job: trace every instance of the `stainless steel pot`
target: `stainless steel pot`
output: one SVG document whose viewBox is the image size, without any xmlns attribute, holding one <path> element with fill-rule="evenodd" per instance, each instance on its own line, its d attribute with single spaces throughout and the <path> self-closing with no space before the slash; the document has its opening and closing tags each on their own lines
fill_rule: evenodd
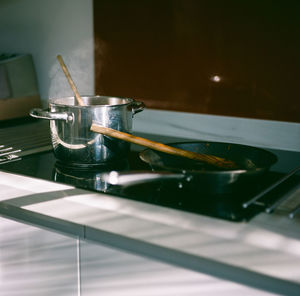
<svg viewBox="0 0 300 296">
<path fill-rule="evenodd" d="M 78 105 L 74 97 L 56 98 L 49 100 L 49 109 L 45 110 L 41 109 L 32 109 L 29 114 L 33 117 L 50 120 L 50 129 L 54 153 L 58 161 L 73 166 L 95 166 L 117 161 L 127 156 L 130 148 L 130 144 L 126 142 L 101 135 L 90 131 L 92 122 L 108 127 L 129 133 L 132 131 L 132 119 L 134 115 L 144 109 L 144 104 L 129 98 L 125 98 L 104 96 L 82 96 L 85 106 Z"/>
</svg>

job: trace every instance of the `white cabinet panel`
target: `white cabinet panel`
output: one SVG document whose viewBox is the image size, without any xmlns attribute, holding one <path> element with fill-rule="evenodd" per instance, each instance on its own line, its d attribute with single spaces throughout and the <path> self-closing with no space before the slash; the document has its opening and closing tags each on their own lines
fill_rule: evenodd
<svg viewBox="0 0 300 296">
<path fill-rule="evenodd" d="M 272 295 L 271 294 L 230 282 L 222 280 L 196 272 L 176 267 L 170 265 L 127 253 L 122 251 L 91 243 L 80 242 L 81 266 L 81 296 L 96 296 L 100 295 L 109 296 L 171 296 L 226 295 L 244 295 L 242 296 Z"/>
<path fill-rule="evenodd" d="M 77 258 L 76 239 L 70 238 L 57 233 L 48 231 L 0 217 L 0 295 L 3 296 L 46 296 L 77 295 L 78 291 L 77 278 Z"/>
</svg>

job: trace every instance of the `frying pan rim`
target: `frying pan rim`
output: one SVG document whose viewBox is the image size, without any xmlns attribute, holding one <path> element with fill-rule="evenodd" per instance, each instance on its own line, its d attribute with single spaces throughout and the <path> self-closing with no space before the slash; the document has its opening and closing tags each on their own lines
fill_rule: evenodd
<svg viewBox="0 0 300 296">
<path fill-rule="evenodd" d="M 174 172 L 180 172 L 186 174 L 212 174 L 210 175 L 219 174 L 217 175 L 224 174 L 233 174 L 231 173 L 238 174 L 255 174 L 261 171 L 268 169 L 278 161 L 278 157 L 272 152 L 259 147 L 235 143 L 224 142 L 214 141 L 182 141 L 178 142 L 173 142 L 165 144 L 170 146 L 174 145 L 187 144 L 195 144 L 199 143 L 201 144 L 205 143 L 212 144 L 224 144 L 237 146 L 246 148 L 250 148 L 268 154 L 270 157 L 270 165 L 263 167 L 257 167 L 254 169 L 238 169 L 216 170 L 196 170 L 182 169 L 171 167 L 166 166 L 154 165 L 150 162 L 145 159 L 143 155 L 148 151 L 156 152 L 154 149 L 147 148 L 139 152 L 140 159 L 149 165 L 158 168 Z M 271 158 L 273 158 L 272 160 L 271 162 Z"/>
</svg>

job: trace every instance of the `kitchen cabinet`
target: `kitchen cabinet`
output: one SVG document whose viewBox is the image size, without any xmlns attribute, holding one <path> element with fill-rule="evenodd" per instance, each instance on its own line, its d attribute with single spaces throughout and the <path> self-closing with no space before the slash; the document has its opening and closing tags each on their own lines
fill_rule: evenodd
<svg viewBox="0 0 300 296">
<path fill-rule="evenodd" d="M 12 220 L 0 217 L 0 296 L 50 296 L 55 295 L 72 296 L 77 295 L 78 288 L 77 285 L 77 240 L 58 233 L 46 230 Z"/>
<path fill-rule="evenodd" d="M 96 296 L 100 295 L 111 296 L 153 296 L 177 296 L 216 295 L 220 293 L 223 295 L 256 295 L 274 295 L 269 293 L 228 281 L 222 280 L 208 275 L 150 259 L 146 257 L 139 256 L 117 249 L 100 244 L 86 241 L 80 241 L 80 248 L 81 296 Z"/>
<path fill-rule="evenodd" d="M 95 83 L 96 93 L 125 97 L 142 98 L 147 108 L 238 117 L 286 121 L 299 123 L 300 102 L 298 98 L 298 73 L 300 64 L 299 53 L 300 1 L 262 1 L 258 0 L 246 1 L 229 0 L 225 1 L 190 0 L 162 1 L 141 1 L 103 0 L 94 2 L 94 29 Z"/>
<path fill-rule="evenodd" d="M 17 296 L 22 295 L 27 296 L 43 295 L 47 296 L 58 295 L 78 295 L 87 296 L 100 295 L 111 296 L 116 295 L 120 296 L 131 295 L 166 295 L 170 296 L 175 295 L 214 295 L 218 293 L 226 295 L 271 295 L 271 294 L 228 281 L 218 279 L 204 274 L 167 264 L 93 242 L 81 240 L 63 235 L 59 233 L 32 226 L 4 218 L 0 218 L 0 276 L 1 296 Z"/>
</svg>

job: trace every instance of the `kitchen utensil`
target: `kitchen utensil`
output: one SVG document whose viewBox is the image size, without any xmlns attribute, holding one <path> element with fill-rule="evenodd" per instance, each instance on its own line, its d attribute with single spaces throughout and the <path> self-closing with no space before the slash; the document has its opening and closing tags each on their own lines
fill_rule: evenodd
<svg viewBox="0 0 300 296">
<path fill-rule="evenodd" d="M 0 145 L 0 165 L 3 164 L 14 161 L 19 160 L 21 159 L 19 155 L 19 154 L 21 151 L 21 149 L 15 149 L 12 147 L 8 147 L 5 145 Z"/>
<path fill-rule="evenodd" d="M 149 181 L 162 181 L 168 179 L 176 182 L 178 187 L 187 187 L 190 191 L 198 193 L 208 192 L 214 194 L 222 194 L 231 193 L 244 186 L 244 190 L 250 189 L 259 183 L 260 177 L 267 172 L 272 165 L 277 161 L 277 157 L 272 153 L 266 150 L 260 148 L 237 144 L 216 142 L 202 142 L 193 142 L 171 143 L 169 146 L 204 154 L 215 155 L 233 160 L 236 164 L 237 168 L 224 170 L 204 163 L 196 163 L 188 159 L 171 155 L 148 149 L 140 152 L 140 158 L 150 166 L 153 171 L 145 172 L 136 172 L 132 173 L 120 172 L 111 172 L 102 177 L 109 182 L 118 185 L 128 185 L 142 183 Z M 163 171 L 162 175 L 158 174 Z"/>
<path fill-rule="evenodd" d="M 191 151 L 184 150 L 179 148 L 170 146 L 147 139 L 122 132 L 93 123 L 91 127 L 92 131 L 129 142 L 150 148 L 155 150 L 174 155 L 184 157 L 195 160 L 204 162 L 218 167 L 227 168 L 233 168 L 236 166 L 233 161 L 226 160 L 223 158 L 212 155 L 198 153 Z"/>
<path fill-rule="evenodd" d="M 58 54 L 57 58 L 66 77 L 74 93 L 76 99 L 79 105 L 83 106 L 84 104 L 84 103 L 78 91 L 77 92 L 77 88 L 71 77 L 71 76 L 60 54 L 59 56 Z"/>
<path fill-rule="evenodd" d="M 144 109 L 144 104 L 133 99 L 129 98 L 102 96 L 82 96 L 83 106 L 77 104 L 75 97 L 55 98 L 49 100 L 49 109 L 31 109 L 30 115 L 37 118 L 50 120 L 50 130 L 54 154 L 59 161 L 70 166 L 81 166 L 85 167 L 102 165 L 107 163 L 117 161 L 127 156 L 130 148 L 129 143 L 94 133 L 90 129 L 92 122 L 96 122 L 101 125 L 127 132 L 131 132 L 133 116 Z"/>
</svg>

